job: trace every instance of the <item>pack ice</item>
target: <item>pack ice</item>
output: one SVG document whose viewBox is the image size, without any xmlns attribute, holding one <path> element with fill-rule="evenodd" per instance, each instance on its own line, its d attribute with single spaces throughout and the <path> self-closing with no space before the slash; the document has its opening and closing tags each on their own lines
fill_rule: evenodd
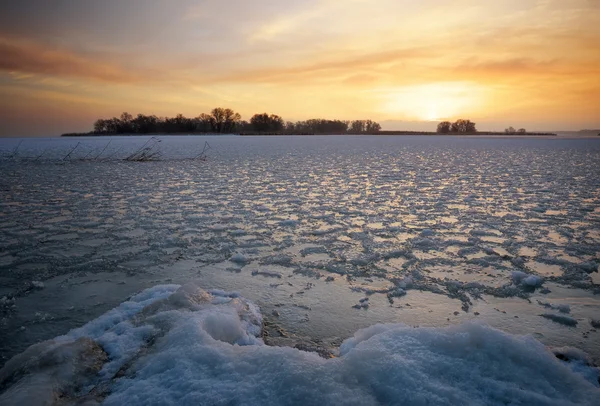
<svg viewBox="0 0 600 406">
<path fill-rule="evenodd" d="M 560 359 L 532 337 L 511 335 L 483 325 L 471 323 L 445 328 L 415 328 L 400 324 L 380 324 L 358 331 L 339 347 L 339 356 L 329 359 L 293 348 L 266 346 L 261 338 L 262 316 L 257 306 L 237 294 L 214 290 L 207 291 L 191 285 L 158 285 L 139 293 L 109 312 L 66 335 L 34 345 L 10 360 L 0 371 L 0 405 L 98 404 L 115 405 L 283 405 L 293 404 L 346 405 L 400 404 L 405 405 L 598 405 L 600 394 L 597 369 L 587 364 L 585 354 L 572 349 L 561 349 Z"/>
</svg>

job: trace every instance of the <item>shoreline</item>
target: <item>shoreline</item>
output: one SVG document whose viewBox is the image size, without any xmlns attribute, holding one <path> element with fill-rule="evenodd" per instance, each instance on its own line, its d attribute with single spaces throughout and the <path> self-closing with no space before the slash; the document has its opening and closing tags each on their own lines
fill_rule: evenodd
<svg viewBox="0 0 600 406">
<path fill-rule="evenodd" d="M 546 132 L 531 132 L 520 134 L 507 134 L 503 132 L 499 132 L 485 131 L 473 133 L 443 133 L 431 132 L 409 131 L 382 131 L 375 133 L 348 133 L 344 134 L 336 133 L 281 133 L 259 132 L 223 133 L 202 133 L 188 132 L 166 133 L 148 133 L 142 134 L 134 133 L 112 134 L 84 133 L 69 133 L 61 134 L 60 137 L 87 137 L 136 136 L 224 136 L 228 135 L 245 136 L 440 136 L 447 137 L 482 136 L 521 137 L 541 137 L 548 136 L 557 137 L 558 133 Z"/>
</svg>

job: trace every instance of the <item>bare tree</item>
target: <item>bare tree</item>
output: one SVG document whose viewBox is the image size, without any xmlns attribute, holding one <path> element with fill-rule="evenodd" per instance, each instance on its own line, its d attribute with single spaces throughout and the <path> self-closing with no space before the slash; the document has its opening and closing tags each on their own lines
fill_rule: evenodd
<svg viewBox="0 0 600 406">
<path fill-rule="evenodd" d="M 265 132 L 279 132 L 283 130 L 284 126 L 284 121 L 280 116 L 273 114 L 261 113 L 263 114 L 255 114 L 250 120 L 251 127 L 254 131 Z"/>
<path fill-rule="evenodd" d="M 446 134 L 450 132 L 453 124 L 448 121 L 443 121 L 439 123 L 437 127 L 437 133 Z"/>
<path fill-rule="evenodd" d="M 476 124 L 467 119 L 458 119 L 458 120 L 451 124 L 451 132 L 456 133 L 475 133 L 477 132 L 476 128 Z"/>
</svg>

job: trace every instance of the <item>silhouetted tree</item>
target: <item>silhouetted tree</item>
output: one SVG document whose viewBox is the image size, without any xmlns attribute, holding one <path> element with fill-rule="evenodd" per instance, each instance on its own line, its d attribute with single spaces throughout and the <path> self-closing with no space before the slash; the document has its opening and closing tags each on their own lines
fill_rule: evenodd
<svg viewBox="0 0 600 406">
<path fill-rule="evenodd" d="M 528 131 L 524 128 L 520 128 L 517 132 L 520 134 L 526 134 L 527 132 Z"/>
<path fill-rule="evenodd" d="M 211 114 L 214 120 L 212 125 L 214 125 L 213 130 L 219 133 L 229 132 L 233 132 L 237 123 L 241 120 L 241 115 L 228 108 L 219 108 L 212 109 Z"/>
<path fill-rule="evenodd" d="M 381 129 L 381 128 L 380 124 L 371 120 L 366 120 L 365 125 L 365 131 L 370 134 L 379 132 Z"/>
<path fill-rule="evenodd" d="M 451 132 L 454 133 L 473 133 L 477 132 L 475 124 L 469 120 L 462 119 L 458 119 L 456 122 L 452 123 L 451 128 Z"/>
<path fill-rule="evenodd" d="M 278 115 L 265 113 L 255 114 L 249 121 L 242 121 L 240 114 L 228 108 L 218 108 L 212 110 L 210 114 L 203 113 L 194 118 L 188 118 L 180 114 L 173 117 L 161 117 L 139 114 L 134 118 L 131 114 L 124 112 L 118 117 L 96 120 L 93 125 L 93 131 L 97 134 L 121 134 L 184 133 L 224 133 L 263 132 L 297 134 L 344 134 L 348 132 L 367 133 L 378 133 L 381 129 L 379 123 L 369 120 L 344 121 L 340 120 L 314 119 L 295 122 L 286 122 Z"/>
<path fill-rule="evenodd" d="M 363 120 L 353 120 L 350 125 L 349 132 L 358 134 L 363 133 L 365 132 L 366 126 L 366 122 Z"/>
<path fill-rule="evenodd" d="M 94 133 L 101 134 L 105 133 L 107 132 L 106 127 L 106 120 L 102 119 L 99 119 L 94 122 L 93 128 Z"/>
<path fill-rule="evenodd" d="M 296 133 L 296 124 L 290 121 L 289 121 L 285 123 L 285 127 L 284 129 L 285 133 L 289 134 L 293 134 Z"/>
<path fill-rule="evenodd" d="M 445 134 L 450 133 L 453 124 L 448 121 L 443 121 L 439 123 L 437 127 L 437 133 Z"/>
<path fill-rule="evenodd" d="M 507 128 L 506 127 L 505 132 L 507 134 L 515 134 L 516 132 L 515 128 L 511 126 Z"/>
<path fill-rule="evenodd" d="M 197 131 L 205 133 L 209 133 L 209 132 L 213 131 L 214 123 L 214 118 L 210 115 L 203 113 L 201 114 L 195 118 L 196 130 Z"/>
<path fill-rule="evenodd" d="M 261 114 L 256 114 L 250 119 L 250 123 L 254 131 L 263 132 L 279 132 L 283 130 L 284 126 L 284 121 L 280 116 L 272 114 L 263 113 Z"/>
</svg>

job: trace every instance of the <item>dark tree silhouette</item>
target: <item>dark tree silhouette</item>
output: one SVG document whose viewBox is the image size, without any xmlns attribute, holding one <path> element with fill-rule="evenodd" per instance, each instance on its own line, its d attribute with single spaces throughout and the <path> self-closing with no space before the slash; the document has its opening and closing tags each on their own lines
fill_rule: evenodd
<svg viewBox="0 0 600 406">
<path fill-rule="evenodd" d="M 349 131 L 352 133 L 361 134 L 359 133 L 364 133 L 366 128 L 366 122 L 363 120 L 356 120 L 351 122 Z"/>
<path fill-rule="evenodd" d="M 437 127 L 437 133 L 445 134 L 450 133 L 452 127 L 452 123 L 451 123 L 448 121 L 443 121 L 439 123 Z"/>
<path fill-rule="evenodd" d="M 259 132 L 273 132 L 277 133 L 282 131 L 284 127 L 284 121 L 280 116 L 273 114 L 261 113 L 263 114 L 256 114 L 250 119 L 250 123 L 253 130 Z"/>
<path fill-rule="evenodd" d="M 365 131 L 370 134 L 379 132 L 381 129 L 381 128 L 380 124 L 371 120 L 366 120 L 365 125 Z"/>
<path fill-rule="evenodd" d="M 212 109 L 211 114 L 213 121 L 213 130 L 218 133 L 226 133 L 235 131 L 236 124 L 241 120 L 241 115 L 228 108 L 219 108 Z"/>
<path fill-rule="evenodd" d="M 451 126 L 451 132 L 454 133 L 475 133 L 477 132 L 475 124 L 469 120 L 461 119 L 456 120 Z"/>
<path fill-rule="evenodd" d="M 255 114 L 249 121 L 243 121 L 240 114 L 228 108 L 217 107 L 208 114 L 203 113 L 194 118 L 188 118 L 180 114 L 173 117 L 158 117 L 154 115 L 148 115 L 138 114 L 135 118 L 127 112 L 122 113 L 120 117 L 96 120 L 93 125 L 93 134 L 139 134 L 202 133 L 262 133 L 285 134 L 331 134 L 362 133 L 377 134 L 381 129 L 379 123 L 369 120 L 354 120 L 350 128 L 350 121 L 318 119 L 294 122 L 286 122 L 278 115 L 265 113 Z"/>
<path fill-rule="evenodd" d="M 295 123 L 291 122 L 292 121 L 287 121 L 285 124 L 284 131 L 289 134 L 293 134 L 296 133 L 296 127 Z"/>
</svg>

